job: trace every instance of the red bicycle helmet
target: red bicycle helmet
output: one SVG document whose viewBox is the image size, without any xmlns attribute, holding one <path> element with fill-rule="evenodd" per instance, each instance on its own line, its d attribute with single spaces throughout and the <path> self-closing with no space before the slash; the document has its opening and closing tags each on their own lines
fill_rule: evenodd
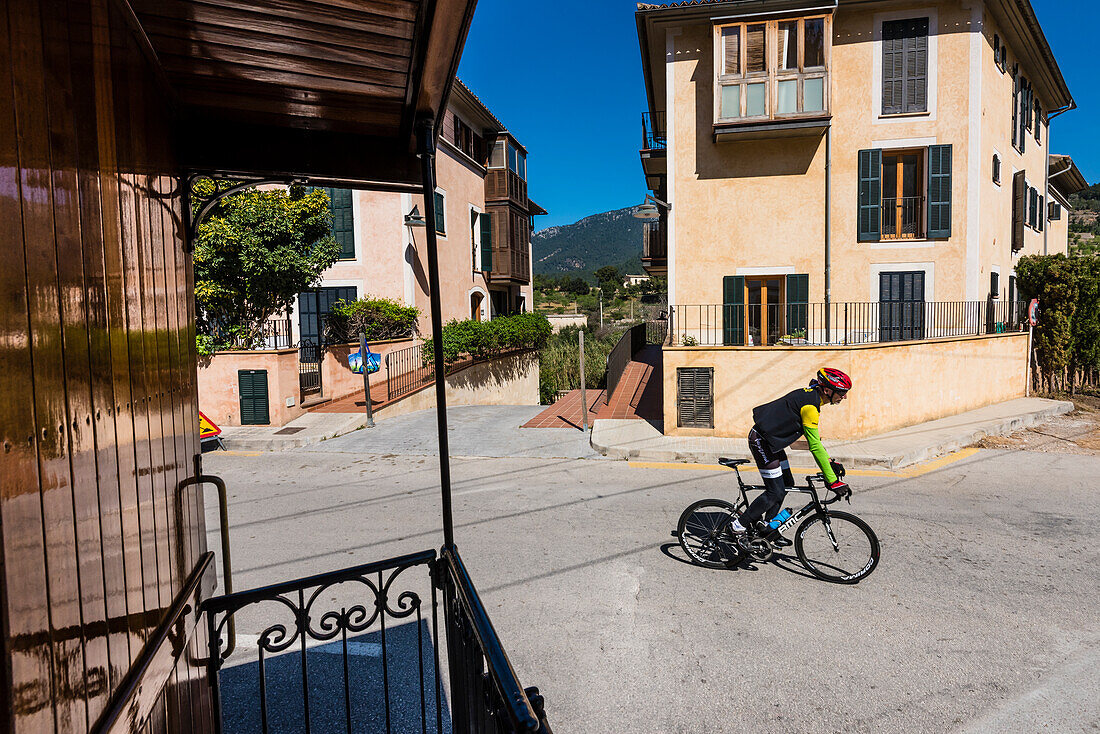
<svg viewBox="0 0 1100 734">
<path fill-rule="evenodd" d="M 852 381 L 844 372 L 833 368 L 823 367 L 817 372 L 816 379 L 817 383 L 822 386 L 827 385 L 833 389 L 842 392 L 846 392 L 852 388 Z"/>
</svg>

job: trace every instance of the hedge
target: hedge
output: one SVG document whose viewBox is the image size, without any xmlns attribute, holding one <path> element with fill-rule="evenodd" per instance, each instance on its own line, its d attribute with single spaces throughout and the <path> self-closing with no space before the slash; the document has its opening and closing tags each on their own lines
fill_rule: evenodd
<svg viewBox="0 0 1100 734">
<path fill-rule="evenodd" d="M 442 328 L 443 357 L 445 364 L 452 364 L 467 356 L 476 359 L 483 359 L 502 352 L 520 349 L 542 349 L 552 332 L 552 327 L 544 315 L 535 313 L 525 313 L 512 316 L 497 317 L 489 321 L 452 320 Z M 426 338 L 423 344 L 424 361 L 429 364 L 434 358 L 433 340 Z"/>
<path fill-rule="evenodd" d="M 336 302 L 325 320 L 326 342 L 331 343 L 357 342 L 360 330 L 365 332 L 367 341 L 375 341 L 413 336 L 418 332 L 417 322 L 421 311 L 415 307 L 403 305 L 391 299 L 368 297 L 349 302 L 341 300 Z"/>
</svg>

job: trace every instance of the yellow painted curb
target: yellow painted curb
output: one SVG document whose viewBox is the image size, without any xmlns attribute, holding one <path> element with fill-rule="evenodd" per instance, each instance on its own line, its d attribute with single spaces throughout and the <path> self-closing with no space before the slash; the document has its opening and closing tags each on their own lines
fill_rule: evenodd
<svg viewBox="0 0 1100 734">
<path fill-rule="evenodd" d="M 975 454 L 979 449 L 967 448 L 913 467 L 897 471 L 862 469 L 848 469 L 845 475 L 854 476 L 909 478 L 916 477 L 944 467 Z M 631 468 L 654 468 L 711 471 L 734 471 L 721 465 L 678 463 L 672 462 L 627 462 Z M 793 474 L 817 474 L 820 470 L 816 468 L 790 468 Z M 746 471 L 756 472 L 755 466 L 747 465 Z"/>
</svg>

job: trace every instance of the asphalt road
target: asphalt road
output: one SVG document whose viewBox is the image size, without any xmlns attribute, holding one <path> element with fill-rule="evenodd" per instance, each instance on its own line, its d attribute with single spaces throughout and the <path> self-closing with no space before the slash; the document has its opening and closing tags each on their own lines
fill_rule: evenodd
<svg viewBox="0 0 1100 734">
<path fill-rule="evenodd" d="M 754 570 L 712 571 L 688 565 L 670 533 L 682 508 L 697 498 L 730 496 L 730 475 L 708 469 L 637 466 L 609 460 L 531 457 L 456 458 L 452 462 L 456 542 L 523 684 L 541 688 L 555 732 L 1083 732 L 1100 730 L 1100 575 L 1097 568 L 1100 457 L 983 450 L 928 473 L 911 478 L 852 476 L 857 493 L 850 508 L 874 526 L 882 542 L 882 560 L 874 575 L 853 588 L 817 582 L 792 564 L 763 564 Z M 225 478 L 229 486 L 235 586 L 241 589 L 431 548 L 441 544 L 437 457 L 407 438 L 410 424 L 393 423 L 394 440 L 380 450 L 354 434 L 308 449 L 254 456 L 207 454 L 206 469 Z M 241 617 L 244 643 L 262 629 L 259 618 Z M 377 653 L 377 644 L 367 640 L 360 649 Z"/>
</svg>

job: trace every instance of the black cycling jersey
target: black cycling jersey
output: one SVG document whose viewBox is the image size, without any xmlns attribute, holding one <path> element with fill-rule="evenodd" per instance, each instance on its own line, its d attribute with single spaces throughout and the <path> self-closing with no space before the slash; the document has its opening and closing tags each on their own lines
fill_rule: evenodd
<svg viewBox="0 0 1100 734">
<path fill-rule="evenodd" d="M 815 388 L 801 388 L 793 391 L 773 401 L 754 408 L 753 415 L 757 432 L 761 434 L 774 451 L 783 450 L 804 435 L 816 462 L 829 483 L 837 481 L 836 475 L 831 468 L 829 455 L 821 444 L 818 428 L 821 395 Z"/>
</svg>

